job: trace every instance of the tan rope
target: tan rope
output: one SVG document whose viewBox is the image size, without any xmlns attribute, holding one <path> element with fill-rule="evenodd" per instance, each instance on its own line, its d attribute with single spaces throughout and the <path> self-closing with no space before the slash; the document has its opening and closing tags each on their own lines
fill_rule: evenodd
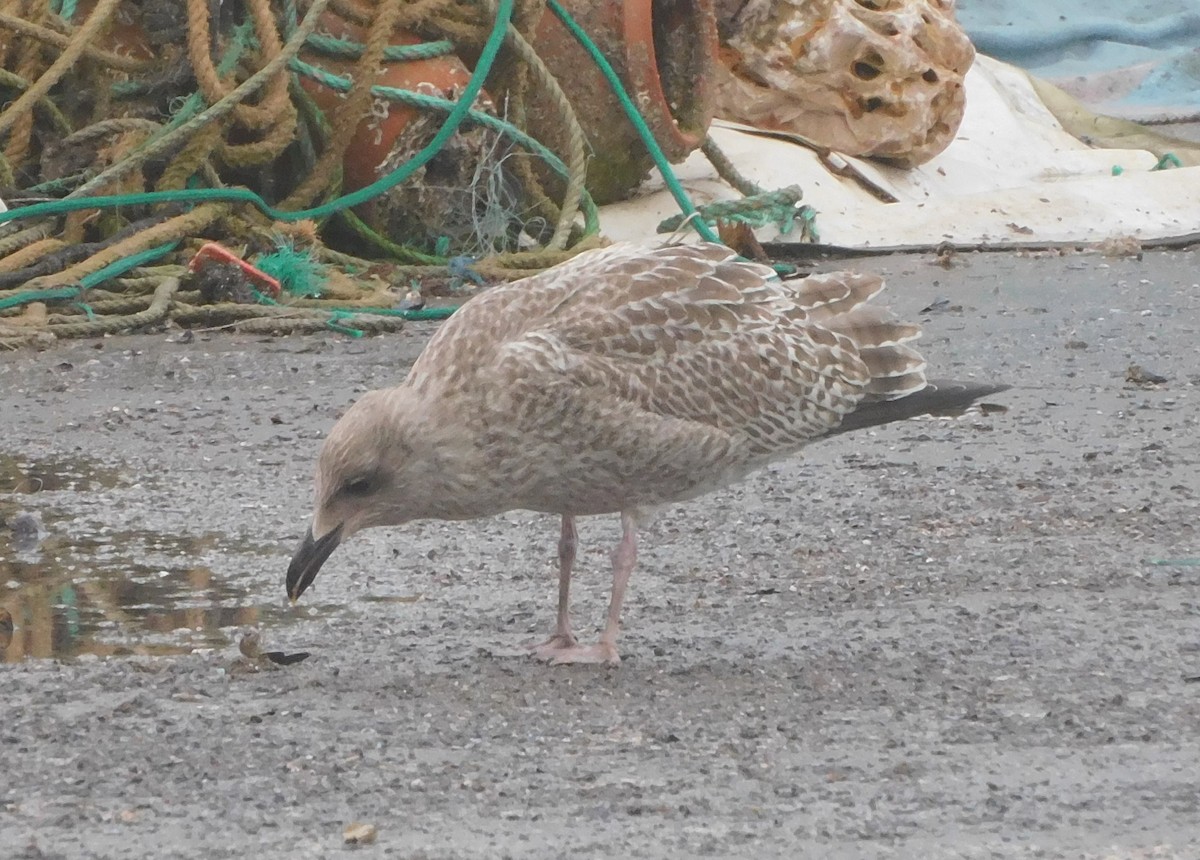
<svg viewBox="0 0 1200 860">
<path fill-rule="evenodd" d="M 282 111 L 274 123 L 260 140 L 237 144 L 232 144 L 226 139 L 220 141 L 217 150 L 220 159 L 230 166 L 243 168 L 264 164 L 275 159 L 295 138 L 297 117 L 293 106 L 291 111 Z"/>
<path fill-rule="evenodd" d="M 266 114 L 269 119 L 262 123 L 262 127 L 279 126 L 282 117 L 286 117 L 290 125 L 294 126 L 296 119 L 296 110 L 288 94 L 289 75 L 286 67 L 280 67 L 277 73 L 265 84 L 263 95 L 258 105 Z M 256 35 L 261 51 L 268 60 L 283 51 L 283 44 L 269 0 L 249 0 L 248 7 L 254 23 Z"/>
<path fill-rule="evenodd" d="M 116 299 L 96 299 L 92 290 L 86 294 L 87 310 L 91 311 L 90 316 L 99 316 L 122 315 L 146 309 L 153 303 L 153 295 L 133 295 Z M 78 317 L 87 313 L 80 304 L 60 308 L 56 313 L 47 314 L 47 322 L 73 322 Z M 161 282 L 156 285 L 156 289 Z"/>
<path fill-rule="evenodd" d="M 494 255 L 483 259 L 473 264 L 472 268 L 484 276 L 508 278 L 514 269 L 542 270 L 558 264 L 586 250 L 603 246 L 609 242 L 601 236 L 594 234 L 585 238 L 568 249 L 558 251 L 548 250 L 518 252 Z"/>
<path fill-rule="evenodd" d="M 410 0 L 407 4 L 398 10 L 394 26 L 401 28 L 410 29 L 429 22 L 436 29 L 439 18 L 454 5 L 454 0 Z M 370 24 L 374 17 L 370 11 L 378 4 L 378 0 L 367 2 L 360 0 L 332 0 L 331 7 L 339 16 L 349 22 L 364 26 Z"/>
<path fill-rule="evenodd" d="M 80 323 L 67 323 L 47 326 L 46 330 L 58 337 L 66 338 L 92 336 L 103 334 L 114 334 L 161 321 L 167 317 L 171 307 L 172 296 L 178 289 L 180 282 L 178 278 L 167 278 L 160 283 L 148 308 L 130 315 L 104 319 L 98 319 Z"/>
<path fill-rule="evenodd" d="M 221 127 L 215 123 L 199 130 L 173 159 L 163 172 L 155 186 L 157 190 L 184 189 L 188 180 L 204 162 L 206 162 L 219 145 L 221 137 Z"/>
<path fill-rule="evenodd" d="M 88 196 L 115 176 L 130 172 L 145 161 L 171 149 L 201 128 L 222 118 L 244 99 L 257 90 L 274 74 L 294 57 L 315 28 L 321 12 L 326 8 L 329 0 L 312 0 L 308 11 L 281 51 L 266 64 L 219 101 L 138 152 L 137 157 L 128 159 L 109 168 L 68 195 L 68 199 Z"/>
<path fill-rule="evenodd" d="M 44 96 L 38 100 L 37 106 L 51 121 L 55 134 L 70 134 L 71 126 L 57 106 L 48 98 Z M 30 84 L 28 79 L 6 69 L 0 68 L 0 85 L 23 91 L 29 90 Z"/>
<path fill-rule="evenodd" d="M 75 283 L 88 274 L 98 271 L 106 266 L 144 250 L 189 236 L 193 236 L 226 213 L 231 205 L 223 203 L 208 203 L 196 207 L 191 211 L 154 225 L 106 248 L 61 272 L 32 279 L 23 286 L 25 290 L 43 289 L 64 283 Z"/>
<path fill-rule="evenodd" d="M 41 240 L 51 235 L 56 227 L 53 219 L 48 219 L 26 227 L 1 239 L 0 240 L 0 259 L 5 257 L 28 245 Z"/>
<path fill-rule="evenodd" d="M 59 49 L 67 49 L 72 44 L 72 39 L 49 28 L 9 13 L 0 11 L 0 28 L 7 29 L 19 34 L 26 35 Z M 99 48 L 91 44 L 84 44 L 83 55 L 114 69 L 127 72 L 137 72 L 144 71 L 153 65 L 153 61 L 137 59 Z"/>
<path fill-rule="evenodd" d="M 187 0 L 188 22 L 188 34 L 187 41 L 188 55 L 199 89 L 210 105 L 227 97 L 233 88 L 221 80 L 210 54 L 211 35 L 210 24 L 210 0 Z M 279 108 L 277 104 L 249 104 L 243 101 L 238 103 L 233 109 L 234 118 L 249 128 L 256 129 L 266 127 L 273 123 Z M 274 56 L 282 50 L 273 22 L 264 34 L 259 16 L 255 15 L 256 33 L 264 50 Z M 283 81 L 286 95 L 286 69 L 280 69 L 264 82 L 263 89 L 269 93 L 278 89 L 277 81 Z M 257 4 L 252 4 L 252 12 Z"/>
<path fill-rule="evenodd" d="M 72 37 L 70 43 L 44 73 L 14 102 L 0 116 L 0 135 L 11 128 L 22 118 L 31 114 L 33 107 L 40 98 L 46 95 L 55 84 L 74 67 L 75 63 L 93 41 L 114 13 L 121 0 L 99 0 L 94 11 Z"/>
<path fill-rule="evenodd" d="M 4 14 L 23 19 L 31 17 L 25 13 L 28 0 L 0 0 L 0 9 Z M 20 40 L 6 40 L 0 43 L 0 67 L 7 68 L 13 64 L 13 51 Z"/>
<path fill-rule="evenodd" d="M 4 149 L 5 159 L 13 166 L 21 165 L 28 154 L 32 139 L 35 118 L 32 111 L 16 111 L 16 102 L 7 110 L 0 114 L 0 136 L 4 134 L 3 121 L 11 115 L 11 132 Z M 39 45 L 33 42 L 25 42 L 21 47 L 17 64 L 17 76 L 30 81 L 36 76 L 41 68 Z M 35 84 L 31 84 L 24 92 L 18 102 L 34 89 Z M 35 99 L 27 103 L 32 106 Z"/>
<path fill-rule="evenodd" d="M 139 117 L 118 117 L 96 122 L 82 128 L 70 134 L 61 141 L 63 145 L 75 145 L 112 134 L 134 131 L 143 131 L 150 135 L 161 129 L 161 124 L 153 120 Z"/>
<path fill-rule="evenodd" d="M 45 255 L 56 251 L 68 245 L 57 237 L 49 237 L 35 241 L 23 248 L 0 259 L 0 272 L 12 272 L 26 267 Z"/>
</svg>

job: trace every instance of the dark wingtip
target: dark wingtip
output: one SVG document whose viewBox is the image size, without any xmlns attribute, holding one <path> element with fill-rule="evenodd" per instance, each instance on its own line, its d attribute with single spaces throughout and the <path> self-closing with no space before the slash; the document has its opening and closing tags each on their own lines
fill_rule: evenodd
<svg viewBox="0 0 1200 860">
<path fill-rule="evenodd" d="M 1012 389 L 1011 385 L 1003 383 L 985 383 L 935 379 L 929 381 L 926 388 L 911 396 L 919 398 L 926 398 L 930 403 L 945 402 L 944 409 L 964 408 L 982 397 Z M 937 406 L 932 410 L 935 414 L 939 410 Z"/>
<path fill-rule="evenodd" d="M 834 433 L 843 433 L 924 415 L 945 416 L 958 416 L 980 398 L 1010 389 L 1011 385 L 1000 383 L 980 383 L 938 379 L 929 381 L 924 389 L 896 400 L 871 402 L 861 406 L 845 418 Z"/>
</svg>

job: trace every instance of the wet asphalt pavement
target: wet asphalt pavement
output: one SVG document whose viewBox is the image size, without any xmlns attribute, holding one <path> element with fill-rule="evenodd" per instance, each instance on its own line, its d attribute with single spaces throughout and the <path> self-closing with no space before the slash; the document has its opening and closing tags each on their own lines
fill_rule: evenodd
<svg viewBox="0 0 1200 860">
<path fill-rule="evenodd" d="M 285 605 L 283 572 L 308 519 L 311 468 L 322 435 L 357 393 L 400 381 L 433 327 L 358 341 L 338 335 L 269 339 L 218 331 L 181 343 L 176 331 L 0 354 L 0 605 L 14 621 L 0 632 L 0 856 L 34 858 L 315 858 L 342 854 L 345 825 L 364 821 L 379 833 L 362 855 L 413 858 L 753 857 L 757 858 L 1200 857 L 1200 686 L 1185 679 L 1200 674 L 1200 257 L 1191 252 L 1148 252 L 1142 260 L 1084 255 L 963 255 L 943 269 L 927 255 L 854 261 L 889 277 L 888 303 L 927 326 L 922 345 L 934 375 L 1009 382 L 1015 388 L 989 399 L 1006 410 L 915 421 L 833 439 L 736 487 L 661 513 L 647 530 L 625 608 L 621 668 L 544 667 L 521 654 L 553 626 L 557 521 L 521 511 L 475 524 L 427 522 L 361 534 L 337 551 L 296 610 Z M 607 553 L 618 535 L 617 518 L 583 521 L 573 617 L 581 633 L 599 628 L 608 596 Z M 246 625 L 260 629 L 266 648 L 312 653 L 305 661 L 274 669 L 240 658 L 234 637 Z"/>
</svg>

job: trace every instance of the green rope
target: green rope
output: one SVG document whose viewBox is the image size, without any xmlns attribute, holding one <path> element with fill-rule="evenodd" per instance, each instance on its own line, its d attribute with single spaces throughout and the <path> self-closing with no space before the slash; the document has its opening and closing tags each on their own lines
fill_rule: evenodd
<svg viewBox="0 0 1200 860">
<path fill-rule="evenodd" d="M 570 171 L 566 164 L 554 153 L 536 139 L 504 120 L 487 113 L 470 109 L 468 115 L 471 122 L 502 134 L 539 157 L 561 176 L 569 177 Z M 392 101 L 426 110 L 452 112 L 462 101 L 456 102 L 432 95 L 374 84 L 371 89 L 373 94 Z M 348 92 L 352 86 L 352 80 L 347 76 L 338 75 L 298 59 L 293 59 L 289 65 L 291 69 L 337 92 Z M 589 235 L 599 231 L 599 218 L 598 211 L 590 195 L 585 194 L 581 201 L 585 219 L 585 234 Z"/>
<path fill-rule="evenodd" d="M 515 0 L 499 0 L 495 21 L 472 75 L 446 120 L 430 142 L 406 163 L 374 183 L 310 210 L 303 217 L 319 219 L 338 211 L 364 203 L 399 185 L 438 154 L 466 119 L 489 74 L 504 40 L 513 12 Z M 298 220 L 293 213 L 292 220 Z"/>
<path fill-rule="evenodd" d="M 449 41 L 441 40 L 413 45 L 390 45 L 384 49 L 384 59 L 391 61 L 406 61 L 430 59 L 454 53 L 454 45 Z M 361 43 L 347 39 L 312 33 L 306 40 L 306 45 L 326 55 L 349 59 L 360 59 L 365 46 Z"/>
<path fill-rule="evenodd" d="M 398 317 L 410 321 L 420 321 L 443 320 L 451 316 L 458 309 L 454 307 L 447 307 L 425 308 L 404 310 L 391 308 L 367 307 L 357 307 L 347 312 L 359 314 L 366 314 L 389 317 Z"/>
<path fill-rule="evenodd" d="M 22 193 L 35 196 L 51 196 L 62 193 L 66 193 L 76 186 L 89 178 L 92 174 L 87 171 L 56 179 L 47 181 L 25 188 Z"/>
<path fill-rule="evenodd" d="M 613 68 L 595 44 L 577 23 L 556 0 L 547 0 L 547 5 L 590 56 L 603 75 L 647 149 L 684 216 L 694 216 L 696 208 L 678 179 L 644 119 L 634 104 Z M 719 236 L 702 220 L 694 218 L 688 222 L 704 240 L 712 242 L 720 242 Z"/>
<path fill-rule="evenodd" d="M 351 210 L 345 210 L 337 214 L 343 223 L 363 239 L 381 251 L 396 259 L 409 264 L 445 266 L 447 262 L 447 256 L 426 254 L 408 246 L 402 245 L 393 241 L 372 228 Z"/>
<path fill-rule="evenodd" d="M 33 302 L 45 302 L 78 298 L 81 292 L 80 288 L 70 287 L 18 292 L 14 294 L 0 299 L 0 310 L 4 310 Z"/>
<path fill-rule="evenodd" d="M 55 215 L 86 209 L 174 202 L 196 203 L 214 201 L 249 202 L 273 219 L 288 222 L 310 219 L 319 220 L 341 211 L 364 203 L 400 184 L 435 157 L 467 118 L 502 45 L 513 10 L 514 0 L 500 0 L 493 28 L 471 77 L 456 103 L 425 96 L 431 106 L 449 106 L 449 115 L 431 141 L 410 160 L 374 183 L 313 208 L 291 211 L 276 209 L 248 188 L 187 189 L 66 199 L 32 205 L 0 213 L 0 224 L 18 218 L 29 218 L 49 214 Z M 531 147 L 557 170 L 566 168 L 559 159 L 531 138 L 522 135 L 521 143 Z M 479 114 L 474 119 L 482 124 L 503 123 L 485 114 Z M 405 91 L 383 88 L 391 94 L 399 94 Z"/>
<path fill-rule="evenodd" d="M 83 289 L 89 289 L 141 266 L 165 256 L 171 252 L 178 246 L 179 242 L 175 241 L 127 256 L 108 265 L 80 279 L 80 284 Z"/>
<path fill-rule="evenodd" d="M 339 324 L 338 320 L 351 318 L 353 313 L 341 310 L 334 310 L 326 323 L 326 327 L 338 332 L 346 334 L 356 338 L 360 338 L 364 336 L 364 332 L 359 329 L 353 328 Z"/>
<path fill-rule="evenodd" d="M 444 320 L 450 317 L 457 309 L 456 307 L 440 307 L 438 308 L 427 308 L 399 311 L 398 313 L 405 319 L 411 321 L 437 321 Z M 371 312 L 376 313 L 384 309 L 379 309 Z M 381 314 L 387 316 L 389 316 L 393 314 Z"/>
<path fill-rule="evenodd" d="M 68 287 L 18 292 L 0 299 L 0 311 L 35 302 L 46 302 L 71 299 L 79 300 L 84 291 L 162 257 L 174 250 L 180 244 L 176 241 L 130 255 L 114 262 L 80 279 L 78 287 Z M 84 302 L 76 302 L 89 317 L 93 318 L 93 312 Z"/>
<path fill-rule="evenodd" d="M 781 233 L 785 235 L 791 232 L 798 216 L 804 217 L 800 203 L 803 193 L 800 186 L 793 185 L 776 191 L 754 194 L 736 200 L 720 201 L 701 206 L 694 215 L 676 215 L 661 222 L 657 228 L 657 233 L 669 233 L 678 230 L 688 221 L 701 221 L 707 224 L 714 224 L 718 221 L 730 221 L 744 223 L 752 227 L 761 227 L 771 224 L 776 225 Z"/>
<path fill-rule="evenodd" d="M 310 218 L 319 219 L 334 213 L 356 220 L 346 209 L 362 202 L 361 194 L 386 182 L 385 190 L 392 187 L 393 173 L 370 186 L 311 209 L 287 211 L 274 208 L 256 193 L 247 188 L 185 189 L 67 199 L 35 204 L 0 213 L 0 223 L 15 219 L 50 214 L 55 215 L 92 208 L 106 208 L 176 202 L 195 203 L 215 201 L 249 202 L 274 219 L 289 222 Z M 469 114 L 471 121 L 503 133 L 545 160 L 549 166 L 561 175 L 569 175 L 568 167 L 544 145 L 505 121 L 485 113 L 471 110 Z M 384 97 L 423 108 L 452 112 L 461 104 L 440 98 L 388 87 L 376 86 L 373 91 Z M 585 221 L 585 234 L 598 233 L 599 225 L 598 211 L 589 194 L 582 199 Z M 406 257 L 428 263 L 443 263 L 443 258 L 418 254 L 386 240 L 377 243 L 394 255 L 398 250 Z M 331 84 L 349 89 L 348 81 L 329 75 Z M 327 74 L 310 66 L 318 73 L 317 78 L 325 84 Z M 357 232 L 363 233 L 361 223 L 353 225 Z M 397 173 L 407 168 L 406 163 Z"/>
</svg>

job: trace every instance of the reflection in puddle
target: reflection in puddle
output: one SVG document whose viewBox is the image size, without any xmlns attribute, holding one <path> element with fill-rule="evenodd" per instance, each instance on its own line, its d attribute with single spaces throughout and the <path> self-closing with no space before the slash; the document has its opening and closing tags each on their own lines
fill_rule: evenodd
<svg viewBox="0 0 1200 860">
<path fill-rule="evenodd" d="M 130 562 L 84 567 L 74 564 L 0 560 L 0 578 L 9 581 L 10 589 L 0 597 L 0 604 L 14 622 L 9 643 L 0 649 L 4 662 L 14 662 L 27 657 L 72 657 L 87 653 L 108 656 L 187 653 L 198 648 L 225 646 L 229 641 L 220 628 L 285 620 L 289 615 L 283 607 L 248 605 L 246 591 L 222 580 L 206 567 L 159 567 Z"/>
<path fill-rule="evenodd" d="M 79 492 L 117 487 L 123 477 L 118 469 L 101 465 L 84 457 L 60 456 L 45 458 L 24 458 L 0 454 L 0 493 L 19 493 L 24 494 L 66 490 Z"/>
<path fill-rule="evenodd" d="M 214 572 L 212 563 L 254 571 L 271 548 L 240 544 L 218 534 L 191 535 L 163 534 L 149 530 L 114 531 L 110 525 L 86 522 L 44 505 L 26 505 L 20 496 L 0 497 L 0 662 L 14 662 L 27 658 L 177 654 L 229 644 L 221 628 L 286 622 L 291 616 L 281 601 L 256 601 L 245 584 Z M 54 501 L 69 502 L 81 493 L 110 490 L 121 483 L 119 470 L 98 468 L 84 459 L 63 458 L 33 462 L 0 455 L 0 491 L 33 494 L 62 492 Z M 25 519 L 38 523 L 27 529 Z"/>
</svg>

